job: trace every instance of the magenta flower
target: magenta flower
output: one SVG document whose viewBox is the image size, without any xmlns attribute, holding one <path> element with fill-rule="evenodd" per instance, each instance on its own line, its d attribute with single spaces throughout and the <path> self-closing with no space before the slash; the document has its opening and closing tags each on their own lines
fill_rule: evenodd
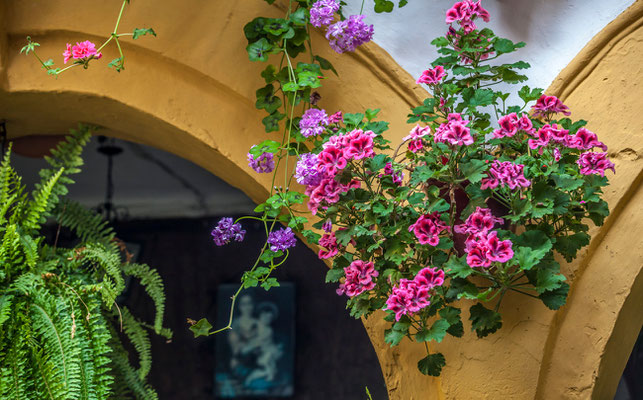
<svg viewBox="0 0 643 400">
<path fill-rule="evenodd" d="M 493 131 L 494 138 L 513 137 L 518 131 L 523 131 L 533 135 L 533 125 L 531 121 L 528 116 L 524 114 L 519 118 L 516 113 L 511 113 L 500 118 L 498 122 L 499 122 L 500 128 Z"/>
<path fill-rule="evenodd" d="M 92 57 L 99 60 L 102 56 L 102 54 L 97 52 L 96 49 L 95 44 L 89 41 L 85 41 L 83 42 L 77 42 L 76 45 L 72 46 L 68 43 L 66 46 L 66 50 L 63 52 L 64 60 L 65 65 L 70 59 L 77 59 L 84 60 Z"/>
<path fill-rule="evenodd" d="M 443 231 L 451 229 L 440 219 L 440 215 L 437 211 L 431 214 L 425 214 L 419 217 L 414 224 L 409 227 L 409 231 L 414 233 L 420 244 L 428 244 L 432 246 L 437 246 L 439 242 L 439 236 Z"/>
<path fill-rule="evenodd" d="M 337 174 L 337 172 L 344 169 L 347 165 L 347 158 L 341 148 L 334 146 L 328 146 L 321 151 L 318 156 L 318 160 L 320 168 L 324 168 L 327 173 L 333 176 Z"/>
<path fill-rule="evenodd" d="M 508 261 L 512 258 L 514 254 L 512 248 L 512 243 L 510 240 L 506 240 L 502 241 L 497 238 L 497 232 L 490 232 L 486 237 L 488 251 L 487 256 L 491 261 L 499 262 L 503 263 Z"/>
<path fill-rule="evenodd" d="M 318 27 L 326 26 L 332 23 L 334 18 L 334 14 L 339 10 L 340 6 L 337 0 L 320 0 L 315 2 L 310 9 L 310 22 L 313 26 Z"/>
<path fill-rule="evenodd" d="M 327 259 L 337 255 L 338 251 L 338 246 L 335 235 L 334 233 L 324 233 L 318 243 L 321 248 L 318 253 L 318 259 Z"/>
<path fill-rule="evenodd" d="M 406 141 L 410 139 L 416 140 L 421 138 L 429 134 L 430 134 L 430 127 L 426 126 L 427 127 L 421 127 L 418 123 L 414 128 L 412 128 L 410 132 L 407 136 L 401 140 Z"/>
<path fill-rule="evenodd" d="M 433 268 L 427 267 L 418 272 L 416 276 L 413 280 L 401 279 L 398 284 L 392 288 L 392 292 L 386 302 L 387 309 L 394 312 L 397 322 L 402 316 L 417 312 L 430 305 L 431 290 L 436 287 L 441 286 L 444 282 L 444 271 Z"/>
<path fill-rule="evenodd" d="M 470 129 L 465 126 L 469 124 L 469 120 L 463 120 L 460 114 L 456 113 L 448 114 L 448 121 L 440 125 L 436 131 L 434 136 L 434 140 L 436 143 L 441 142 L 455 146 L 469 145 L 473 144 L 474 140 L 470 133 Z"/>
<path fill-rule="evenodd" d="M 417 140 L 414 140 L 409 142 L 408 145 L 408 150 L 414 153 L 416 153 L 421 150 L 422 150 L 423 146 L 423 143 L 421 139 Z"/>
<path fill-rule="evenodd" d="M 364 132 L 360 129 L 356 129 L 346 135 L 349 137 L 348 147 L 344 152 L 345 156 L 350 159 L 359 160 L 365 158 L 373 157 L 374 154 L 373 149 L 373 139 L 376 135 L 371 131 Z"/>
<path fill-rule="evenodd" d="M 329 26 L 325 36 L 329 41 L 330 46 L 338 53 L 342 53 L 348 51 L 353 51 L 359 46 L 372 40 L 374 32 L 373 25 L 368 25 L 363 22 L 365 15 L 352 15 L 344 21 L 339 21 Z"/>
<path fill-rule="evenodd" d="M 487 173 L 487 177 L 481 180 L 481 189 L 494 189 L 499 186 L 503 187 L 507 186 L 512 190 L 522 187 L 527 187 L 531 185 L 531 182 L 524 177 L 524 165 L 520 164 L 515 164 L 509 161 L 501 162 L 495 159 Z"/>
<path fill-rule="evenodd" d="M 488 11 L 481 6 L 481 0 L 475 2 L 471 0 L 463 0 L 455 3 L 446 13 L 445 23 L 450 24 L 457 21 L 460 24 L 466 33 L 470 33 L 477 28 L 474 22 L 474 20 L 478 17 L 482 18 L 485 22 L 489 22 L 490 18 Z"/>
<path fill-rule="evenodd" d="M 483 242 L 472 247 L 467 253 L 466 261 L 469 266 L 473 268 L 487 268 L 491 266 L 491 261 L 488 257 L 489 250 Z"/>
<path fill-rule="evenodd" d="M 299 127 L 302 135 L 306 137 L 310 137 L 319 135 L 324 133 L 325 127 L 329 125 L 329 120 L 325 110 L 312 108 L 307 110 L 303 115 L 299 123 Z"/>
<path fill-rule="evenodd" d="M 603 151 L 607 151 L 607 146 L 603 143 L 599 141 L 597 135 L 585 128 L 580 128 L 575 135 L 567 136 L 566 141 L 567 146 L 571 148 L 575 148 L 585 150 L 590 150 L 595 147 L 600 147 Z"/>
<path fill-rule="evenodd" d="M 374 269 L 374 263 L 358 260 L 354 260 L 349 266 L 344 268 L 346 278 L 344 283 L 340 284 L 336 292 L 339 295 L 345 294 L 350 297 L 356 296 L 374 288 L 376 284 L 373 280 L 375 278 L 379 275 L 378 271 Z"/>
<path fill-rule="evenodd" d="M 580 173 L 584 175 L 599 174 L 597 175 L 605 176 L 605 171 L 610 168 L 615 174 L 615 165 L 607 157 L 607 152 L 599 153 L 589 152 L 585 152 L 580 155 L 577 163 L 580 168 Z"/>
<path fill-rule="evenodd" d="M 270 232 L 267 239 L 267 242 L 270 246 L 270 250 L 274 252 L 280 251 L 284 251 L 296 245 L 296 239 L 294 233 L 290 227 L 282 228 L 278 230 Z"/>
<path fill-rule="evenodd" d="M 571 113 L 568 107 L 562 103 L 562 101 L 555 96 L 550 96 L 542 95 L 537 101 L 533 108 L 535 117 L 547 117 L 552 114 L 562 113 L 568 117 Z"/>
<path fill-rule="evenodd" d="M 456 225 L 454 228 L 455 232 L 460 233 L 473 234 L 486 233 L 492 229 L 496 223 L 503 223 L 504 219 L 493 216 L 490 209 L 486 208 L 476 207 L 476 209 L 467 219 L 464 224 Z"/>
<path fill-rule="evenodd" d="M 343 121 L 343 116 L 342 111 L 337 111 L 336 113 L 332 114 L 329 118 L 329 124 L 333 124 L 342 123 Z"/>
<path fill-rule="evenodd" d="M 440 64 L 434 68 L 425 70 L 415 83 L 421 84 L 434 85 L 439 83 L 445 76 L 444 68 Z"/>
<path fill-rule="evenodd" d="M 259 173 L 268 173 L 272 172 L 275 168 L 274 157 L 272 153 L 263 152 L 260 156 L 256 157 L 249 153 L 247 155 L 248 165 L 254 170 Z M 253 149 L 255 146 L 252 146 Z"/>
<path fill-rule="evenodd" d="M 241 229 L 241 224 L 237 223 L 235 224 L 233 218 L 225 217 L 220 220 L 215 228 L 211 232 L 215 245 L 220 246 L 227 244 L 231 241 L 234 240 L 239 242 L 243 241 L 246 231 Z"/>
</svg>

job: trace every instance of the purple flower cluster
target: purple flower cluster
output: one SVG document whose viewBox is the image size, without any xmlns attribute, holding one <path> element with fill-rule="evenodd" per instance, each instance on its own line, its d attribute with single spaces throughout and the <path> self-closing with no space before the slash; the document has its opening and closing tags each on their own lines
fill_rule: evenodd
<svg viewBox="0 0 643 400">
<path fill-rule="evenodd" d="M 294 233 L 290 227 L 282 228 L 278 230 L 270 232 L 267 241 L 270 246 L 270 250 L 274 252 L 280 251 L 284 251 L 287 249 L 296 245 L 296 241 Z"/>
<path fill-rule="evenodd" d="M 248 165 L 254 170 L 259 173 L 268 173 L 272 172 L 275 168 L 274 157 L 272 153 L 268 153 L 264 152 L 259 156 L 255 158 L 251 153 L 247 154 Z"/>
<path fill-rule="evenodd" d="M 323 171 L 318 170 L 318 156 L 313 153 L 304 153 L 299 156 L 299 159 L 296 165 L 295 173 L 295 177 L 298 183 L 307 186 L 318 186 L 323 176 Z"/>
<path fill-rule="evenodd" d="M 243 241 L 246 231 L 241 229 L 242 228 L 240 223 L 235 224 L 233 218 L 225 217 L 220 220 L 215 228 L 211 232 L 213 239 L 214 243 L 218 246 L 222 246 L 228 244 L 232 239 L 239 242 Z"/>
<path fill-rule="evenodd" d="M 302 135 L 306 137 L 316 136 L 322 134 L 329 123 L 328 114 L 323 110 L 312 108 L 306 111 L 303 115 L 299 123 L 299 127 Z"/>
<path fill-rule="evenodd" d="M 373 25 L 366 24 L 363 20 L 366 17 L 363 15 L 351 15 L 348 19 L 341 21 L 329 26 L 325 36 L 329 41 L 330 46 L 338 53 L 342 53 L 348 51 L 353 51 L 359 46 L 372 40 L 374 32 Z"/>
<path fill-rule="evenodd" d="M 318 27 L 326 26 L 332 23 L 334 16 L 335 12 L 339 11 L 340 6 L 337 0 L 319 0 L 313 4 L 310 10 L 310 22 L 313 26 Z"/>
</svg>

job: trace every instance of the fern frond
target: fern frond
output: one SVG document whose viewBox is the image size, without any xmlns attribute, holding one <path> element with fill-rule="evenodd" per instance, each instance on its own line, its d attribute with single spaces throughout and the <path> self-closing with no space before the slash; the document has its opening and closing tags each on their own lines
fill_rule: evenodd
<svg viewBox="0 0 643 400">
<path fill-rule="evenodd" d="M 123 307 L 122 309 L 123 331 L 133 346 L 138 356 L 138 361 L 139 367 L 137 371 L 140 379 L 144 380 L 151 368 L 151 345 L 147 331 L 144 328 L 136 318 L 131 313 L 127 307 Z"/>
<path fill-rule="evenodd" d="M 153 328 L 156 333 L 160 334 L 163 329 L 163 319 L 165 307 L 165 297 L 163 281 L 157 271 L 144 264 L 127 263 L 122 266 L 123 272 L 127 275 L 135 277 L 139 279 L 146 292 L 154 302 L 156 311 Z"/>
<path fill-rule="evenodd" d="M 43 184 L 37 184 L 32 196 L 32 200 L 26 203 L 25 208 L 19 213 L 14 213 L 10 219 L 10 223 L 19 223 L 26 233 L 30 233 L 39 230 L 41 226 L 49 215 L 55 204 L 52 198 L 54 189 L 64 171 L 63 167 L 55 173 Z"/>
<path fill-rule="evenodd" d="M 4 322 L 8 320 L 11 314 L 13 295 L 0 295 L 0 333 Z"/>
<path fill-rule="evenodd" d="M 63 299 L 54 297 L 42 290 L 35 292 L 33 297 L 34 301 L 31 305 L 33 326 L 40 342 L 53 363 L 53 372 L 52 379 L 63 383 L 68 398 L 80 398 L 80 365 L 81 361 L 79 352 L 78 341 L 72 338 L 72 330 L 73 322 L 67 305 Z"/>
<path fill-rule="evenodd" d="M 119 253 L 113 249 L 106 248 L 100 244 L 94 243 L 88 243 L 78 251 L 79 256 L 85 262 L 89 262 L 95 264 L 104 270 L 103 281 L 104 287 L 103 296 L 106 307 L 110 309 L 115 299 L 123 290 L 125 285 L 121 269 L 121 258 Z"/>
<path fill-rule="evenodd" d="M 87 209 L 75 201 L 65 200 L 58 204 L 55 212 L 57 221 L 64 227 L 71 229 L 79 238 L 82 242 L 97 243 L 102 245 L 107 248 L 116 248 L 113 240 L 115 236 L 113 229 L 108 224 L 101 215 L 91 210 Z"/>
</svg>

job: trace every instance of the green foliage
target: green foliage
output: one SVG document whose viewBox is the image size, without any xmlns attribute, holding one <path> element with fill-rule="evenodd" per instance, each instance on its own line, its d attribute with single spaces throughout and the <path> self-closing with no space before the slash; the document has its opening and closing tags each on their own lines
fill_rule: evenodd
<svg viewBox="0 0 643 400">
<path fill-rule="evenodd" d="M 84 399 L 91 400 L 118 398 L 156 399 L 156 395 L 145 379 L 151 367 L 150 344 L 146 324 L 138 320 L 124 307 L 121 315 L 114 308 L 116 298 L 123 290 L 126 275 L 137 278 L 156 305 L 156 316 L 151 329 L 160 334 L 169 334 L 162 326 L 165 296 L 161 279 L 154 270 L 145 265 L 125 263 L 113 231 L 98 215 L 62 197 L 68 192 L 66 186 L 73 182 L 70 175 L 79 171 L 82 161 L 80 155 L 91 134 L 92 128 L 81 126 L 54 150 L 47 160 L 52 167 L 40 171 L 41 179 L 30 196 L 26 195 L 20 178 L 11 167 L 8 151 L 0 167 L 0 320 L 0 398 Z M 74 248 L 62 248 L 56 243 L 48 244 L 40 233 L 44 223 L 53 218 L 55 222 L 75 233 L 79 241 Z M 128 338 L 138 355 L 138 368 L 132 367 L 122 344 L 122 336 Z M 123 335 L 114 327 L 122 325 Z"/>
</svg>

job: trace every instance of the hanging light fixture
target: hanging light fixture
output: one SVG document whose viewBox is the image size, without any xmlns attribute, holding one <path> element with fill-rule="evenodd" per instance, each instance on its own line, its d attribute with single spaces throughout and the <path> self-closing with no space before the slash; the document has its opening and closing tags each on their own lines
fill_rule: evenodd
<svg viewBox="0 0 643 400">
<path fill-rule="evenodd" d="M 107 157 L 107 166 L 106 189 L 105 198 L 104 202 L 100 204 L 96 207 L 96 211 L 102 215 L 106 220 L 113 224 L 127 218 L 129 214 L 127 208 L 115 206 L 113 202 L 114 188 L 113 171 L 114 161 L 114 157 L 122 153 L 123 152 L 123 148 L 119 146 L 114 138 L 108 138 L 104 136 L 99 136 L 98 141 L 99 145 L 97 151 L 101 154 Z"/>
</svg>

